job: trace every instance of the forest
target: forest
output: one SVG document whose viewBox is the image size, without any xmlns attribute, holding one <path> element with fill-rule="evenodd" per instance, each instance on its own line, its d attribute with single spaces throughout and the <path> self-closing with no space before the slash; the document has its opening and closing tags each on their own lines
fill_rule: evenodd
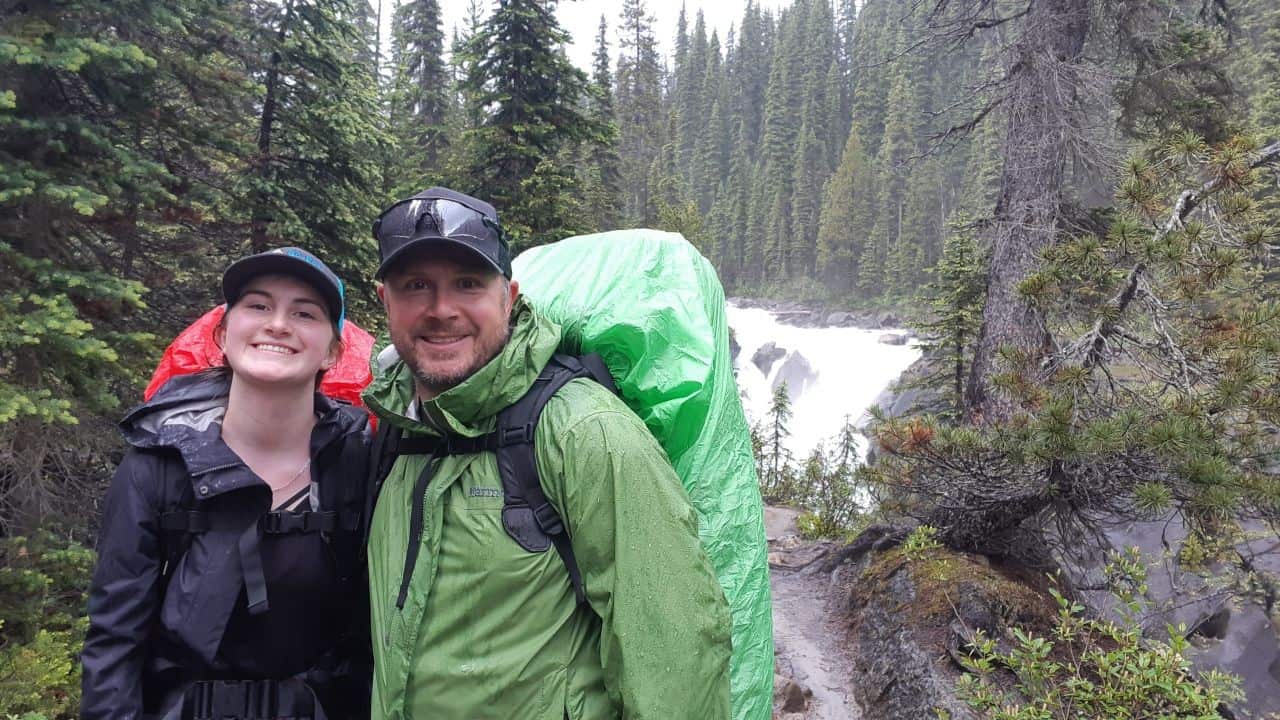
<svg viewBox="0 0 1280 720">
<path fill-rule="evenodd" d="M 1086 533 L 1091 512 L 1181 512 L 1206 546 L 1226 554 L 1237 519 L 1280 520 L 1275 431 L 1280 425 L 1280 320 L 1275 268 L 1280 212 L 1280 6 L 1271 0 L 799 0 L 775 10 L 752 2 L 723 36 L 692 6 L 680 12 L 671 55 L 662 53 L 645 0 L 625 0 L 601 14 L 591 68 L 571 64 L 553 0 L 471 0 L 463 26 L 445 29 L 438 0 L 126 0 L 121 2 L 0 0 L 0 541 L 6 561 L 1 656 L 39 658 L 19 680 L 0 678 L 0 701 L 58 718 L 74 711 L 72 639 L 81 630 L 77 592 L 93 556 L 65 540 L 91 543 L 101 495 L 123 450 L 113 423 L 138 397 L 167 340 L 219 300 L 217 278 L 230 259 L 278 245 L 302 245 L 328 260 L 349 285 L 350 316 L 375 332 L 381 321 L 371 278 L 377 256 L 369 225 L 390 202 L 430 185 L 446 185 L 493 202 L 518 250 L 609 228 L 652 227 L 683 233 L 716 267 L 727 294 L 847 309 L 902 308 L 921 329 L 939 402 L 928 415 L 877 419 L 882 461 L 859 477 L 876 486 L 883 505 L 937 529 L 947 545 L 1035 560 L 1047 516 Z M 12 599 L 32 587 L 50 587 L 39 602 Z M 788 481 L 762 469 L 766 491 Z"/>
</svg>

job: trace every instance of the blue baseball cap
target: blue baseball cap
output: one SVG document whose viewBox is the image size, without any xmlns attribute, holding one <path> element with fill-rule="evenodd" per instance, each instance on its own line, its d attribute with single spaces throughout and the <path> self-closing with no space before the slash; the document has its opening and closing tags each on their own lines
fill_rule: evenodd
<svg viewBox="0 0 1280 720">
<path fill-rule="evenodd" d="M 222 290 L 224 298 L 228 305 L 234 304 L 240 297 L 246 286 L 253 278 L 266 274 L 281 274 L 297 277 L 315 288 L 326 302 L 330 315 L 334 319 L 337 330 L 341 333 L 345 318 L 344 287 L 340 278 L 326 265 L 313 254 L 297 247 L 284 247 L 245 257 L 233 263 L 225 271 L 222 280 Z"/>
</svg>

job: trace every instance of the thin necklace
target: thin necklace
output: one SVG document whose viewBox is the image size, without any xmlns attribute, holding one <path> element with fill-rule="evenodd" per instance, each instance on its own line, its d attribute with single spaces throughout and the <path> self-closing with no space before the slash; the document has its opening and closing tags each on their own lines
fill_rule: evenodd
<svg viewBox="0 0 1280 720">
<path fill-rule="evenodd" d="M 298 479 L 304 471 L 308 469 L 311 463 L 311 459 L 308 459 L 285 484 L 280 487 L 280 491 L 291 487 Z"/>
</svg>

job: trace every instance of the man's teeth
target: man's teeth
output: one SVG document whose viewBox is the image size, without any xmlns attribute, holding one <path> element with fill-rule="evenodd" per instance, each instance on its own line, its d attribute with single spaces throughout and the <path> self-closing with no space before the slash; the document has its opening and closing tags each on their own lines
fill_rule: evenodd
<svg viewBox="0 0 1280 720">
<path fill-rule="evenodd" d="M 291 349 L 280 345 L 262 344 L 257 346 L 257 349 L 280 354 L 292 354 L 295 352 Z"/>
<path fill-rule="evenodd" d="M 430 344 L 447 344 L 455 342 L 461 339 L 464 336 L 451 336 L 447 337 L 431 337 L 423 338 Z"/>
</svg>

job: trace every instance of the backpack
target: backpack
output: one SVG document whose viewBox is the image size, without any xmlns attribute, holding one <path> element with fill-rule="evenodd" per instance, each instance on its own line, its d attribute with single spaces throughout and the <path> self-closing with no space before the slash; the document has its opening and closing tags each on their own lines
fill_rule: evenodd
<svg viewBox="0 0 1280 720">
<path fill-rule="evenodd" d="M 545 496 L 536 463 L 534 441 L 537 424 L 548 401 L 567 383 L 578 378 L 589 378 L 617 394 L 613 379 L 599 354 L 576 357 L 556 353 L 543 369 L 525 395 L 499 413 L 495 430 L 486 435 L 474 438 L 456 435 L 405 438 L 399 428 L 388 422 L 380 422 L 372 444 L 370 476 L 364 514 L 365 520 L 366 544 L 378 495 L 397 458 L 401 455 L 427 454 L 435 457 L 491 451 L 496 454 L 504 497 L 502 520 L 507 534 L 525 550 L 532 553 L 545 552 L 553 545 L 565 565 L 578 603 L 586 603 L 581 575 L 568 534 L 558 512 Z M 398 605 L 403 606 L 408 584 L 407 574 L 399 592 Z M 420 525 L 421 519 L 418 511 L 411 519 L 411 524 Z M 416 555 L 417 545 L 410 547 L 410 555 Z M 423 474 L 429 480 L 430 470 Z"/>
</svg>

